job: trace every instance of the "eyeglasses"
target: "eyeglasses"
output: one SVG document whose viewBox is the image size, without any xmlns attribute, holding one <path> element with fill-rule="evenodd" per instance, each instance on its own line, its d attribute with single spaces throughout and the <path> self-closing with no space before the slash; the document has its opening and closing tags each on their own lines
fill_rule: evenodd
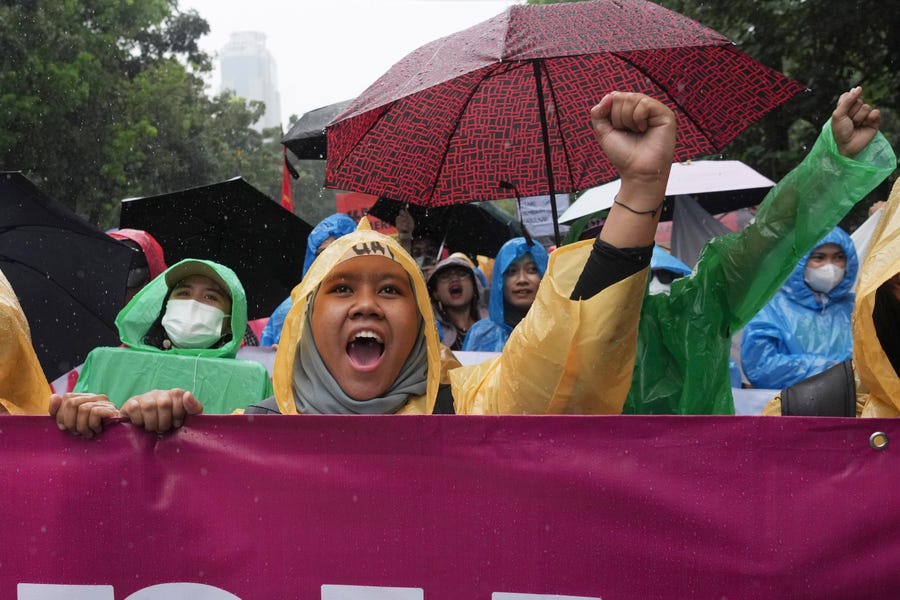
<svg viewBox="0 0 900 600">
<path fill-rule="evenodd" d="M 448 268 L 441 271 L 435 275 L 437 281 L 444 282 L 448 281 L 454 278 L 459 278 L 457 279 L 465 278 L 470 272 L 461 268 Z"/>
<path fill-rule="evenodd" d="M 684 276 L 683 274 L 670 271 L 666 269 L 652 269 L 652 274 L 656 276 L 660 283 L 665 284 L 669 284 L 676 279 L 680 278 Z"/>
</svg>

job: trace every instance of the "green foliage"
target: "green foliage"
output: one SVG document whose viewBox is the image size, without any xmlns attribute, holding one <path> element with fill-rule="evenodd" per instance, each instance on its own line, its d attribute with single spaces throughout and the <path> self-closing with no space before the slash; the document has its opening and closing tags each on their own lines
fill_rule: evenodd
<svg viewBox="0 0 900 600">
<path fill-rule="evenodd" d="M 900 94 L 900 74 L 893 58 L 900 55 L 900 38 L 895 33 L 900 27 L 900 4 L 878 0 L 859 0 L 850 4 L 838 4 L 817 0 L 655 0 L 661 5 L 685 15 L 729 37 L 743 51 L 762 63 L 778 70 L 805 85 L 808 89 L 749 128 L 719 154 L 723 157 L 742 160 L 773 179 L 779 179 L 802 159 L 830 114 L 839 95 L 857 84 L 864 86 L 864 99 L 882 110 L 882 131 L 895 148 L 900 144 Z M 885 198 L 884 185 L 866 202 L 860 203 L 859 214 L 863 214 L 872 201 Z M 852 229 L 858 217 L 855 210 L 844 224 Z M 528 0 L 533 4 L 553 1 Z"/>
<path fill-rule="evenodd" d="M 262 105 L 225 94 L 208 98 L 201 76 L 212 68 L 210 58 L 198 49 L 198 40 L 209 31 L 207 23 L 193 11 L 179 12 L 176 0 L 22 0 L 0 2 L 0 170 L 23 170 L 40 188 L 103 227 L 117 225 L 119 200 L 207 184 L 240 175 L 275 199 L 279 198 L 282 173 L 280 130 L 255 131 L 251 126 L 263 111 Z M 873 0 L 859 0 L 837 13 L 834 3 L 810 0 L 659 0 L 660 4 L 687 15 L 728 36 L 752 57 L 797 79 L 810 89 L 746 130 L 720 154 L 742 160 L 776 180 L 801 160 L 840 93 L 859 83 L 865 87 L 865 99 L 883 110 L 883 131 L 896 147 L 900 142 L 899 97 L 900 75 L 891 60 L 900 54 L 900 37 L 891 34 L 900 28 L 900 4 Z M 287 154 L 301 176 L 293 184 L 296 212 L 312 224 L 335 211 L 333 190 L 323 190 L 324 161 L 297 161 Z M 865 213 L 866 202 L 847 224 Z"/>
<path fill-rule="evenodd" d="M 202 185 L 241 175 L 274 198 L 280 197 L 281 155 L 280 131 L 258 132 L 250 127 L 265 110 L 261 103 L 249 103 L 226 94 L 208 98 L 201 75 L 212 67 L 209 57 L 199 50 L 198 39 L 209 31 L 207 23 L 195 12 L 179 13 L 175 0 L 33 0 L 19 3 L 0 3 L 0 170 L 23 170 L 41 189 L 104 228 L 117 225 L 119 202 L 124 197 L 145 196 Z"/>
</svg>

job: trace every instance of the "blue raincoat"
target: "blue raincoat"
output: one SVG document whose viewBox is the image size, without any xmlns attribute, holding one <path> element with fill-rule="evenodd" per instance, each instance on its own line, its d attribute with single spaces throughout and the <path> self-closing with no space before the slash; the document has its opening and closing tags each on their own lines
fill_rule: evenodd
<svg viewBox="0 0 900 600">
<path fill-rule="evenodd" d="M 502 351 L 513 329 L 505 320 L 504 296 L 503 289 L 505 272 L 514 261 L 526 254 L 530 254 L 534 261 L 542 278 L 547 268 L 549 256 L 545 249 L 538 243 L 529 246 L 524 237 L 517 237 L 506 242 L 499 251 L 494 263 L 489 304 L 489 316 L 475 323 L 468 332 L 463 345 L 462 351 L 498 352 Z"/>
<path fill-rule="evenodd" d="M 319 222 L 311 232 L 308 237 L 302 275 L 304 276 L 315 259 L 320 245 L 329 237 L 338 238 L 354 231 L 357 225 L 353 219 L 342 213 L 335 213 Z M 280 341 L 282 331 L 285 319 L 292 305 L 291 297 L 289 295 L 272 313 L 261 335 L 260 346 L 272 346 Z"/>
<path fill-rule="evenodd" d="M 690 275 L 692 271 L 688 266 L 679 259 L 666 251 L 658 245 L 654 245 L 650 264 L 651 271 L 658 270 L 666 270 L 684 276 Z"/>
<path fill-rule="evenodd" d="M 755 387 L 777 389 L 782 389 L 825 370 L 834 364 L 851 358 L 852 350 L 851 317 L 854 304 L 853 287 L 859 267 L 855 247 L 849 235 L 839 228 L 835 228 L 815 246 L 831 243 L 840 245 L 847 259 L 844 279 L 829 294 L 817 294 L 803 281 L 807 262 L 814 249 L 801 259 L 787 281 L 775 296 L 744 328 L 741 357 L 744 372 Z"/>
</svg>

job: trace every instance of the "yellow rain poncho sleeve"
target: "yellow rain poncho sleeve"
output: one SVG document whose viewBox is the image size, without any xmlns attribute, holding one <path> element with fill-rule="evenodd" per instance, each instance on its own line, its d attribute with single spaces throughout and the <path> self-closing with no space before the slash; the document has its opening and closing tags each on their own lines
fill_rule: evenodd
<svg viewBox="0 0 900 600">
<path fill-rule="evenodd" d="M 894 186 L 881 218 L 875 230 L 862 266 L 853 318 L 853 336 L 854 342 L 853 363 L 860 382 L 860 395 L 859 400 L 863 402 L 862 417 L 900 417 L 900 381 L 876 334 L 873 316 L 877 288 L 900 271 L 900 180 Z"/>
<path fill-rule="evenodd" d="M 450 372 L 455 406 L 457 414 L 620 414 L 629 387 L 635 354 L 638 310 L 646 286 L 647 270 L 643 270 L 604 290 L 588 300 L 574 301 L 569 299 L 590 252 L 593 241 L 586 241 L 558 249 L 551 254 L 549 266 L 534 303 L 525 318 L 514 330 L 500 356 L 478 365 L 460 368 Z"/>
<path fill-rule="evenodd" d="M 755 221 L 740 233 L 716 237 L 705 245 L 692 276 L 673 281 L 670 295 L 660 294 L 645 297 L 642 307 L 636 364 L 631 388 L 624 411 L 628 414 L 734 414 L 728 363 L 732 335 L 744 326 L 776 293 L 804 255 L 839 222 L 855 204 L 878 185 L 896 168 L 896 155 L 880 132 L 854 159 L 840 155 L 828 121 L 809 155 L 771 190 L 757 212 Z"/>
<path fill-rule="evenodd" d="M 0 272 L 0 396 L 0 413 L 9 413 L 15 415 L 46 415 L 48 411 L 48 402 L 51 390 L 33 348 L 28 323 L 12 287 L 4 275 Z"/>
</svg>

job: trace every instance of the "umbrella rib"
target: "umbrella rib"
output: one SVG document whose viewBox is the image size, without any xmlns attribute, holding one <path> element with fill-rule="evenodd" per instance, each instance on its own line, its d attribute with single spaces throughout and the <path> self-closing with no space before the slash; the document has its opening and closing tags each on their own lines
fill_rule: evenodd
<svg viewBox="0 0 900 600">
<path fill-rule="evenodd" d="M 41 276 L 66 295 L 73 301 L 80 306 L 89 314 L 111 331 L 113 330 L 100 315 L 57 282 L 48 276 L 48 274 L 28 264 L 8 256 L 0 254 L 0 262 L 5 262 L 13 264 L 17 264 Z"/>
<path fill-rule="evenodd" d="M 496 67 L 493 65 L 486 68 L 488 75 L 478 79 L 477 85 L 474 86 L 465 101 L 461 105 L 460 110 L 454 119 L 454 128 L 448 139 L 448 143 L 444 145 L 443 154 L 440 161 L 440 165 L 436 172 L 432 182 L 432 190 L 431 197 L 434 198 L 434 191 L 444 169 L 447 163 L 446 159 L 449 152 L 450 146 L 449 140 L 453 138 L 457 133 L 461 124 L 461 117 L 465 112 L 471 100 L 479 89 L 484 81 L 493 76 Z M 495 63 L 503 68 L 503 65 L 508 65 L 512 63 Z"/>
<path fill-rule="evenodd" d="M 563 121 L 560 117 L 560 105 L 557 101 L 554 88 L 549 71 L 544 63 L 541 70 L 546 80 L 549 91 L 553 104 L 556 108 L 555 117 L 557 129 L 560 133 L 559 138 L 559 142 L 562 146 L 565 157 L 565 164 L 570 165 L 570 155 L 563 129 Z M 569 168 L 567 173 L 568 177 L 568 183 L 565 189 L 574 189 L 574 182 L 572 176 L 571 168 Z M 557 181 L 557 187 L 560 187 Z"/>
<path fill-rule="evenodd" d="M 718 145 L 712 140 L 705 130 L 692 116 L 683 106 L 676 101 L 674 96 L 668 92 L 668 88 L 664 87 L 659 80 L 648 71 L 631 62 L 623 53 L 615 52 L 610 52 L 610 54 L 620 59 L 635 69 L 655 84 L 658 89 L 666 91 L 666 96 L 671 99 L 672 103 L 680 109 L 681 115 L 687 118 L 709 143 L 711 147 L 717 150 L 719 149 Z"/>
</svg>

